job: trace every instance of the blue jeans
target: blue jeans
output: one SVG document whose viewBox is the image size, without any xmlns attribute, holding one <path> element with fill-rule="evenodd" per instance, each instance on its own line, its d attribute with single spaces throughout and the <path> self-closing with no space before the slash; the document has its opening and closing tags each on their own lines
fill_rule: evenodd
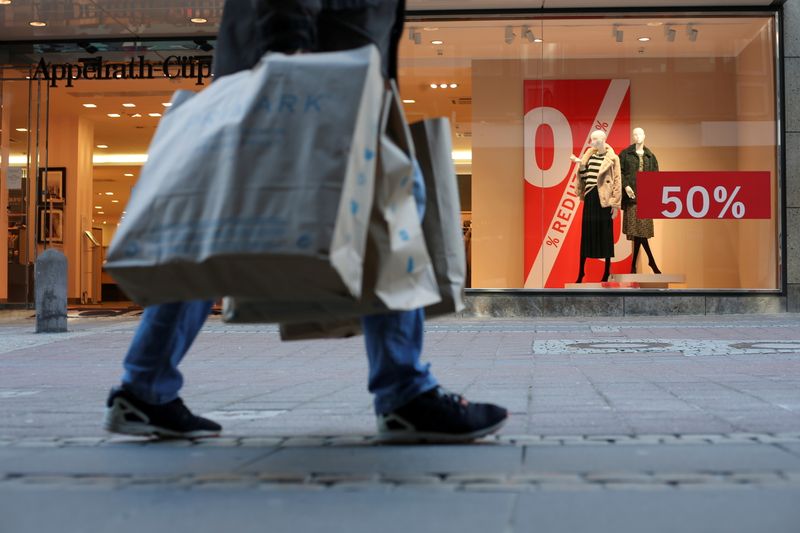
<svg viewBox="0 0 800 533">
<path fill-rule="evenodd" d="M 205 322 L 212 305 L 211 301 L 196 300 L 158 305 L 146 308 L 139 326 L 123 363 L 124 371 L 122 382 L 126 388 L 143 401 L 154 404 L 166 403 L 176 399 L 184 380 L 178 366 Z M 418 309 L 412 311 L 398 312 L 368 316 L 362 319 L 369 365 L 368 390 L 373 393 L 376 413 L 387 413 L 403 405 L 416 396 L 436 387 L 438 383 L 429 370 L 429 365 L 420 363 L 424 328 L 424 310 Z M 414 193 L 420 218 L 424 215 L 425 191 L 419 167 L 415 163 L 414 182 Z"/>
</svg>

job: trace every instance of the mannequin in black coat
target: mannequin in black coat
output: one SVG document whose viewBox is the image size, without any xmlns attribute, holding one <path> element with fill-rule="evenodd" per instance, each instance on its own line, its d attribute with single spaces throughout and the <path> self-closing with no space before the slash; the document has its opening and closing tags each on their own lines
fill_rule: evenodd
<svg viewBox="0 0 800 533">
<path fill-rule="evenodd" d="M 654 236 L 653 221 L 649 219 L 642 219 L 638 217 L 636 204 L 637 176 L 639 171 L 659 171 L 658 162 L 654 154 L 644 145 L 645 133 L 642 128 L 634 128 L 633 133 L 634 143 L 620 153 L 620 157 L 622 176 L 622 206 L 625 212 L 623 220 L 623 231 L 629 240 L 633 241 L 633 253 L 631 273 L 635 273 L 638 256 L 640 248 L 644 248 L 649 260 L 649 264 L 654 273 L 661 274 L 649 245 L 648 239 Z"/>
</svg>

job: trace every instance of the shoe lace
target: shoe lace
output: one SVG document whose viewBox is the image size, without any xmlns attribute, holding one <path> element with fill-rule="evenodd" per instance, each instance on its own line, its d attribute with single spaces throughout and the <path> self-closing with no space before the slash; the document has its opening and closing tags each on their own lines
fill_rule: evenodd
<svg viewBox="0 0 800 533">
<path fill-rule="evenodd" d="M 461 395 L 448 390 L 442 387 L 439 387 L 438 391 L 441 398 L 442 398 L 450 402 L 461 412 L 465 412 L 469 404 L 468 400 Z"/>
</svg>

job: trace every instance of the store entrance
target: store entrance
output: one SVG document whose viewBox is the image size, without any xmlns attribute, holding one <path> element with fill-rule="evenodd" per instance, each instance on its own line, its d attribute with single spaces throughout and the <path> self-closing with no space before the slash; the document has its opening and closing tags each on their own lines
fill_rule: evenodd
<svg viewBox="0 0 800 533">
<path fill-rule="evenodd" d="M 34 306 L 33 273 L 37 254 L 47 246 L 54 246 L 58 204 L 55 200 L 60 192 L 55 186 L 49 190 L 47 180 L 44 184 L 35 177 L 48 178 L 45 170 L 48 157 L 49 139 L 48 117 L 50 89 L 45 81 L 30 79 L 26 70 L 0 67 L 0 207 L 0 230 L 5 230 L 5 234 L 0 240 L 0 278 L 0 302 L 28 307 Z M 37 247 L 37 239 L 43 237 L 42 245 Z"/>
</svg>

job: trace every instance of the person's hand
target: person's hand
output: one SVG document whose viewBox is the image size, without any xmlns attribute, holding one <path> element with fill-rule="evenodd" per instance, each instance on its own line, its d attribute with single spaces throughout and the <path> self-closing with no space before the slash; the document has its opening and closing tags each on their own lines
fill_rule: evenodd
<svg viewBox="0 0 800 533">
<path fill-rule="evenodd" d="M 581 163 L 581 159 L 576 156 L 573 154 L 570 155 L 570 160 L 574 163 Z"/>
<path fill-rule="evenodd" d="M 619 212 L 619 208 L 615 207 L 612 207 L 611 216 L 612 220 L 613 220 L 617 217 Z"/>
</svg>

